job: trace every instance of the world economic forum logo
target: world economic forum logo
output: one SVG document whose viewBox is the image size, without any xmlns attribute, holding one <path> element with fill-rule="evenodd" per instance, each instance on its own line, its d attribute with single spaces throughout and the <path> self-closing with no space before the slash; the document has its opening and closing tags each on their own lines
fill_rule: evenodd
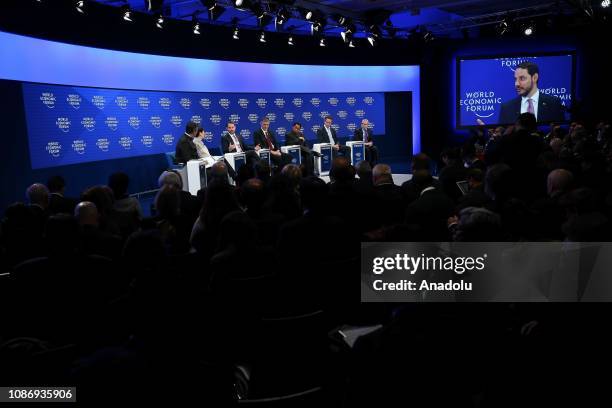
<svg viewBox="0 0 612 408">
<path fill-rule="evenodd" d="M 150 105 L 150 99 L 147 97 L 139 97 L 137 101 L 137 104 L 143 109 L 148 109 Z"/>
<path fill-rule="evenodd" d="M 152 146 L 153 142 L 153 137 L 149 135 L 143 135 L 141 138 L 141 142 L 145 147 L 149 148 Z"/>
<path fill-rule="evenodd" d="M 210 143 L 213 139 L 213 133 L 209 131 L 206 131 L 204 135 L 204 140 Z"/>
<path fill-rule="evenodd" d="M 519 65 L 524 62 L 527 62 L 532 59 L 538 59 L 535 57 L 514 57 L 512 58 L 499 58 L 498 60 L 503 68 L 507 68 L 514 72 L 518 66 Z"/>
<path fill-rule="evenodd" d="M 92 98 L 91 103 L 97 108 L 101 110 L 102 110 L 105 108 L 106 102 L 105 97 L 102 95 L 93 95 Z"/>
<path fill-rule="evenodd" d="M 208 98 L 201 98 L 199 102 L 201 106 L 205 109 L 209 109 L 211 104 L 211 100 Z"/>
<path fill-rule="evenodd" d="M 276 129 L 276 132 L 279 137 L 284 137 L 287 132 L 287 129 L 284 127 L 280 127 Z"/>
<path fill-rule="evenodd" d="M 338 98 L 335 97 L 331 97 L 328 99 L 328 103 L 332 106 L 336 107 L 337 106 L 339 102 Z"/>
<path fill-rule="evenodd" d="M 161 97 L 158 102 L 159 104 L 162 108 L 167 110 L 170 109 L 171 105 L 171 99 L 167 97 Z"/>
<path fill-rule="evenodd" d="M 294 113 L 290 112 L 285 112 L 283 116 L 284 116 L 285 120 L 289 121 L 293 121 L 294 119 Z"/>
<path fill-rule="evenodd" d="M 131 137 L 127 136 L 123 136 L 125 137 L 121 137 L 118 142 L 121 147 L 126 150 L 130 150 L 132 146 L 132 141 Z"/>
<path fill-rule="evenodd" d="M 140 120 L 138 116 L 130 116 L 128 120 L 128 124 L 134 129 L 139 129 L 140 125 Z"/>
<path fill-rule="evenodd" d="M 40 97 L 41 102 L 48 108 L 51 109 L 55 108 L 56 98 L 52 92 L 43 92 Z"/>
<path fill-rule="evenodd" d="M 98 138 L 96 142 L 96 145 L 100 151 L 105 152 L 106 152 L 110 149 L 109 148 L 110 143 L 108 138 Z"/>
<path fill-rule="evenodd" d="M 257 106 L 258 106 L 263 109 L 264 108 L 267 106 L 267 100 L 263 98 L 258 98 L 256 101 Z"/>
<path fill-rule="evenodd" d="M 202 119 L 200 115 L 193 115 L 190 120 L 191 121 L 199 125 L 201 124 Z"/>
<path fill-rule="evenodd" d="M 298 107 L 298 108 L 302 106 L 303 105 L 303 101 L 302 98 L 298 97 L 294 98 L 293 98 L 292 102 L 294 106 Z"/>
<path fill-rule="evenodd" d="M 108 127 L 110 129 L 113 131 L 117 130 L 118 126 L 118 120 L 117 118 L 113 116 L 110 116 L 106 118 L 105 123 Z"/>
<path fill-rule="evenodd" d="M 89 131 L 94 131 L 96 122 L 94 118 L 92 117 L 83 117 L 81 121 L 81 123 L 86 130 Z"/>
<path fill-rule="evenodd" d="M 348 115 L 348 112 L 345 110 L 341 110 L 337 112 L 337 116 L 341 119 L 346 119 Z"/>
<path fill-rule="evenodd" d="M 69 105 L 73 107 L 76 111 L 80 108 L 82 100 L 81 96 L 77 94 L 69 94 L 66 99 Z"/>
<path fill-rule="evenodd" d="M 315 107 L 319 107 L 321 101 L 320 98 L 316 97 L 312 97 L 310 100 L 310 103 Z"/>
<path fill-rule="evenodd" d="M 174 143 L 174 136 L 170 134 L 166 134 L 162 135 L 162 142 L 167 145 L 173 145 Z"/>
<path fill-rule="evenodd" d="M 251 131 L 248 129 L 243 129 L 240 131 L 240 135 L 246 140 L 250 139 L 251 135 Z"/>
<path fill-rule="evenodd" d="M 230 100 L 227 98 L 221 98 L 218 102 L 221 107 L 225 109 L 228 109 L 230 105 Z"/>
<path fill-rule="evenodd" d="M 181 98 L 179 104 L 185 109 L 190 109 L 192 103 L 190 98 Z"/>
<path fill-rule="evenodd" d="M 355 111 L 355 116 L 359 118 L 363 118 L 365 115 L 365 111 L 360 109 Z"/>
<path fill-rule="evenodd" d="M 346 98 L 346 101 L 349 106 L 354 106 L 356 102 L 356 98 L 351 96 Z"/>
<path fill-rule="evenodd" d="M 213 125 L 217 126 L 220 124 L 221 120 L 221 116 L 217 114 L 214 114 L 210 116 L 210 120 Z"/>
<path fill-rule="evenodd" d="M 163 119 L 159 116 L 152 116 L 149 121 L 154 128 L 160 128 L 162 120 Z"/>
<path fill-rule="evenodd" d="M 56 121 L 56 125 L 61 131 L 65 133 L 69 132 L 70 128 L 71 122 L 68 117 L 58 117 Z"/>
<path fill-rule="evenodd" d="M 182 124 L 182 117 L 178 115 L 173 115 L 170 120 L 171 123 L 176 127 L 180 127 Z"/>
<path fill-rule="evenodd" d="M 335 123 L 331 125 L 331 128 L 335 130 L 337 132 L 338 132 L 340 128 L 338 124 Z"/>
<path fill-rule="evenodd" d="M 258 120 L 259 116 L 255 113 L 252 113 L 248 115 L 248 120 L 252 123 L 256 123 Z"/>
<path fill-rule="evenodd" d="M 371 96 L 367 96 L 363 98 L 365 104 L 369 106 L 373 105 L 374 101 L 374 98 Z"/>
<path fill-rule="evenodd" d="M 81 155 L 85 153 L 86 145 L 87 145 L 85 141 L 81 139 L 76 139 L 78 140 L 73 140 L 71 147 L 77 154 Z"/>
<path fill-rule="evenodd" d="M 249 100 L 245 98 L 240 98 L 237 103 L 238 103 L 239 106 L 245 109 L 248 108 L 249 102 Z"/>
<path fill-rule="evenodd" d="M 355 131 L 357 127 L 355 123 L 353 122 L 347 124 L 347 129 L 352 132 L 354 132 Z"/>
<path fill-rule="evenodd" d="M 322 111 L 319 113 L 319 117 L 323 119 L 324 118 L 327 116 L 329 116 L 329 112 L 327 111 Z"/>
<path fill-rule="evenodd" d="M 229 121 L 234 122 L 232 123 L 238 124 L 240 120 L 240 116 L 238 114 L 234 113 L 229 116 Z"/>
<path fill-rule="evenodd" d="M 284 108 L 285 104 L 285 99 L 283 98 L 277 98 L 274 100 L 274 104 L 279 108 Z"/>
<path fill-rule="evenodd" d="M 272 112 L 271 112 L 266 115 L 266 116 L 270 121 L 271 123 L 275 123 L 276 121 L 276 113 Z"/>
<path fill-rule="evenodd" d="M 128 104 L 128 100 L 127 97 L 123 96 L 118 96 L 115 98 L 115 102 L 117 106 L 123 110 L 127 109 Z"/>
<path fill-rule="evenodd" d="M 318 124 L 316 124 L 311 127 L 311 131 L 314 133 L 318 132 L 318 130 L 322 127 Z"/>
<path fill-rule="evenodd" d="M 56 141 L 52 141 L 48 142 L 45 149 L 50 156 L 54 157 L 59 157 L 61 153 L 62 147 L 61 143 Z"/>
<path fill-rule="evenodd" d="M 307 121 L 310 121 L 312 117 L 312 113 L 307 111 L 306 111 L 302 113 L 302 118 Z"/>
<path fill-rule="evenodd" d="M 472 113 L 479 118 L 487 118 L 492 117 L 495 113 L 495 108 L 502 103 L 501 97 L 497 96 L 494 91 L 472 90 L 464 93 L 464 97 L 460 99 L 459 104 L 461 109 L 463 109 L 467 112 Z"/>
</svg>

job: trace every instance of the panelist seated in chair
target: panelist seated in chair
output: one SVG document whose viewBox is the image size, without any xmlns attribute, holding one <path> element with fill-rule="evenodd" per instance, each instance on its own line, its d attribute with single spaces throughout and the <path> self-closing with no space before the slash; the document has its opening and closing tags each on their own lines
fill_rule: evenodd
<svg viewBox="0 0 612 408">
<path fill-rule="evenodd" d="M 368 119 L 363 118 L 361 122 L 361 127 L 355 130 L 354 135 L 352 139 L 354 141 L 363 141 L 365 145 L 365 157 L 372 167 L 377 164 L 378 160 L 378 148 L 374 146 L 373 137 L 373 131 L 369 127 L 369 123 Z"/>
<path fill-rule="evenodd" d="M 199 159 L 197 147 L 194 142 L 194 138 L 197 136 L 198 126 L 195 122 L 191 121 L 187 123 L 185 132 L 179 140 L 176 146 L 175 155 L 175 163 L 186 163 L 190 160 Z"/>
<path fill-rule="evenodd" d="M 215 161 L 208 149 L 203 140 L 205 135 L 205 131 L 202 127 L 198 127 L 197 131 L 196 136 L 193 140 L 195 146 L 197 150 L 198 158 L 205 161 L 207 165 L 212 165 Z"/>
<path fill-rule="evenodd" d="M 314 167 L 314 157 L 321 155 L 317 152 L 313 151 L 308 147 L 304 136 L 302 132 L 302 125 L 298 122 L 294 122 L 292 126 L 291 131 L 285 135 L 285 146 L 299 145 L 300 147 L 302 158 L 302 162 L 306 168 L 308 174 L 312 174 Z"/>
<path fill-rule="evenodd" d="M 339 144 L 337 135 L 335 130 L 331 127 L 333 120 L 332 116 L 325 116 L 323 127 L 319 128 L 316 133 L 318 141 L 318 143 L 330 143 L 332 146 L 333 155 L 335 156 L 339 155 L 348 157 L 350 150 L 347 146 L 343 146 Z"/>
<path fill-rule="evenodd" d="M 232 153 L 245 153 L 246 160 L 247 164 L 252 165 L 260 159 L 256 151 L 259 147 L 254 148 L 246 145 L 241 135 L 236 132 L 236 125 L 232 122 L 227 122 L 226 132 L 221 139 L 223 154 Z"/>
<path fill-rule="evenodd" d="M 270 126 L 270 120 L 265 116 L 260 123 L 261 127 L 253 133 L 253 137 L 255 145 L 255 148 L 268 149 L 270 150 L 270 154 L 271 162 L 280 169 L 285 165 L 291 163 L 291 156 L 285 153 L 281 152 L 280 147 L 274 135 L 274 133 L 269 130 Z"/>
</svg>

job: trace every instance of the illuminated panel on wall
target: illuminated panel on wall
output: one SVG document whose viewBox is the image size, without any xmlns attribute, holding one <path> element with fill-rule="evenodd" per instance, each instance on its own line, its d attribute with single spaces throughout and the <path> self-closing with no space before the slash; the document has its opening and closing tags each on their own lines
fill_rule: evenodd
<svg viewBox="0 0 612 408">
<path fill-rule="evenodd" d="M 419 66 L 336 66 L 273 64 L 238 62 L 172 57 L 125 52 L 66 44 L 0 32 L 0 78 L 11 80 L 96 87 L 167 91 L 206 92 L 293 93 L 368 92 L 412 92 L 413 120 L 413 153 L 420 152 L 420 78 Z"/>
</svg>

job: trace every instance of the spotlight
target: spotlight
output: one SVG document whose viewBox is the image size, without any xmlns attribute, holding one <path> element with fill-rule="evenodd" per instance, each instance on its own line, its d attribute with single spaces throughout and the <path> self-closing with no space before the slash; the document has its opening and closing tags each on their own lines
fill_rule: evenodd
<svg viewBox="0 0 612 408">
<path fill-rule="evenodd" d="M 164 18 L 162 14 L 158 14 L 156 18 L 156 25 L 159 29 L 163 29 L 164 23 Z"/>
<path fill-rule="evenodd" d="M 193 34 L 198 35 L 200 35 L 201 34 L 200 29 L 200 24 L 198 20 L 197 21 L 197 16 L 194 14 L 192 18 L 193 28 Z"/>
<path fill-rule="evenodd" d="M 326 42 L 325 38 L 321 38 L 319 42 L 319 46 L 322 47 L 326 47 Z"/>
<path fill-rule="evenodd" d="M 351 39 L 348 44 L 348 47 L 353 48 L 355 48 L 355 44 L 353 39 Z"/>
<path fill-rule="evenodd" d="M 253 6 L 251 1 L 249 0 L 233 0 L 233 4 L 235 8 L 239 9 L 244 11 L 249 9 Z"/>
<path fill-rule="evenodd" d="M 350 20 L 346 17 L 338 14 L 336 14 L 332 16 L 332 19 L 336 22 L 341 26 L 346 26 L 349 21 Z"/>
<path fill-rule="evenodd" d="M 82 14 L 85 14 L 85 2 L 84 0 L 80 0 L 75 2 L 75 7 L 78 12 Z"/>
<path fill-rule="evenodd" d="M 290 46 L 293 46 L 294 44 L 293 36 L 291 34 L 288 38 L 287 44 Z"/>
<path fill-rule="evenodd" d="M 509 19 L 505 18 L 507 19 L 502 20 L 496 27 L 496 31 L 499 36 L 503 36 L 509 33 L 511 29 L 511 25 Z"/>
<path fill-rule="evenodd" d="M 367 39 L 370 45 L 373 47 L 376 45 L 377 41 L 377 40 L 372 34 L 368 34 L 367 37 Z"/>
<path fill-rule="evenodd" d="M 121 7 L 121 13 L 123 20 L 130 22 L 132 22 L 132 13 L 129 5 L 127 4 L 126 4 Z"/>
<path fill-rule="evenodd" d="M 235 17 L 232 19 L 232 23 L 234 27 L 233 30 L 232 38 L 236 40 L 239 40 L 239 35 L 240 33 L 238 25 L 238 18 Z"/>
<path fill-rule="evenodd" d="M 602 1 L 601 2 L 601 7 L 604 8 L 609 8 L 612 2 L 611 0 L 604 0 Z"/>
<path fill-rule="evenodd" d="M 311 29 L 311 33 L 314 35 L 315 34 L 320 34 L 323 32 L 325 25 L 325 21 L 322 19 L 318 19 L 312 23 Z"/>
<path fill-rule="evenodd" d="M 345 43 L 349 42 L 353 37 L 354 34 L 356 30 L 356 28 L 354 24 L 348 24 L 341 33 L 342 38 Z"/>
<path fill-rule="evenodd" d="M 147 11 L 152 12 L 160 11 L 163 5 L 163 0 L 145 0 L 145 4 Z"/>
<path fill-rule="evenodd" d="M 528 37 L 531 36 L 535 33 L 535 27 L 532 23 L 525 25 L 523 28 L 523 34 Z"/>
<path fill-rule="evenodd" d="M 423 41 L 426 43 L 428 43 L 435 40 L 433 33 L 427 30 L 422 34 Z"/>
<path fill-rule="evenodd" d="M 261 30 L 259 34 L 259 42 L 264 43 L 266 43 L 266 32 L 263 30 Z"/>
<path fill-rule="evenodd" d="M 217 5 L 210 9 L 208 11 L 208 16 L 211 21 L 216 21 L 226 10 L 226 8 L 218 5 Z"/>
<path fill-rule="evenodd" d="M 302 8 L 301 13 L 304 19 L 311 22 L 321 18 L 322 16 L 321 12 L 317 10 L 313 10 L 303 9 Z"/>
</svg>

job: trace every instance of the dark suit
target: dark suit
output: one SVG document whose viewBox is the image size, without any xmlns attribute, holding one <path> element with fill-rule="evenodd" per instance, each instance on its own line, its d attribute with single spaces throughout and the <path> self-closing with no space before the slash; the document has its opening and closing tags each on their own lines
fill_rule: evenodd
<svg viewBox="0 0 612 408">
<path fill-rule="evenodd" d="M 280 151 L 280 146 L 277 141 L 273 133 L 269 129 L 267 133 L 267 139 L 263 131 L 261 128 L 253 132 L 254 144 L 259 146 L 264 149 L 269 149 L 272 151 Z M 291 163 L 291 156 L 285 153 L 281 153 L 281 156 L 271 155 L 270 154 L 272 163 L 281 168 L 285 165 Z"/>
<path fill-rule="evenodd" d="M 378 148 L 373 145 L 371 146 L 365 146 L 365 156 L 367 161 L 373 166 L 377 164 L 378 160 Z M 352 140 L 355 141 L 373 142 L 373 133 L 371 129 L 366 129 L 366 136 L 364 141 L 364 131 L 361 127 L 355 130 L 354 135 Z"/>
<path fill-rule="evenodd" d="M 541 93 L 540 91 L 538 102 L 537 117 L 537 122 L 544 123 L 565 121 L 564 109 L 559 98 Z M 521 113 L 521 109 L 522 97 L 520 96 L 502 104 L 498 123 L 506 125 L 515 123 Z"/>
<path fill-rule="evenodd" d="M 318 129 L 316 134 L 319 143 L 330 143 L 329 137 L 327 131 L 323 125 L 320 129 Z M 339 145 L 338 154 L 349 157 L 350 149 L 346 146 Z M 339 144 L 336 132 L 333 128 L 330 128 L 331 133 L 333 141 L 334 141 L 333 145 Z M 334 152 L 336 150 L 331 150 Z"/>
<path fill-rule="evenodd" d="M 300 137 L 304 137 L 302 133 L 296 133 L 292 131 L 285 134 L 285 146 L 299 145 L 301 148 L 302 161 L 306 168 L 309 174 L 312 174 L 314 167 L 314 156 L 312 151 L 307 145 L 305 140 L 301 140 Z"/>
<path fill-rule="evenodd" d="M 245 154 L 246 161 L 249 166 L 253 166 L 255 162 L 259 161 L 259 157 L 252 147 L 246 145 L 241 135 L 239 134 L 234 134 L 240 145 L 241 149 Z M 233 153 L 237 152 L 236 150 L 230 151 L 229 149 L 229 145 L 234 143 L 231 137 L 227 131 L 221 138 L 222 150 L 223 154 L 229 153 Z"/>
<path fill-rule="evenodd" d="M 175 154 L 175 159 L 176 163 L 185 163 L 190 160 L 198 159 L 197 148 L 193 142 L 193 138 L 187 135 L 188 134 L 184 134 L 179 140 L 176 147 Z"/>
</svg>

